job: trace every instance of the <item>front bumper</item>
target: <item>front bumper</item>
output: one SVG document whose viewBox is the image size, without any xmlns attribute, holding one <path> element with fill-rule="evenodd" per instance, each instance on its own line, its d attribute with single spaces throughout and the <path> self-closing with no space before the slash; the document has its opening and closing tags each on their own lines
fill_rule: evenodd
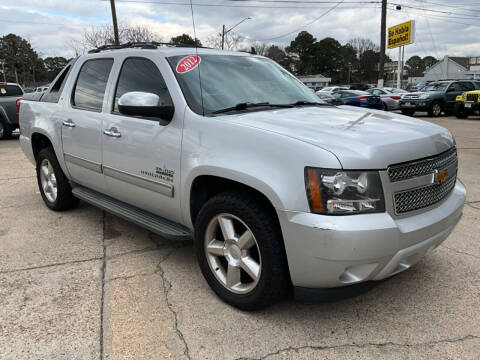
<svg viewBox="0 0 480 360">
<path fill-rule="evenodd" d="M 428 111 L 431 107 L 433 101 L 430 99 L 423 99 L 405 100 L 401 99 L 399 105 L 400 109 L 412 109 L 418 111 Z"/>
<path fill-rule="evenodd" d="M 342 216 L 331 216 L 281 210 L 277 210 L 284 238 L 291 279 L 294 286 L 309 288 L 331 288 L 355 284 L 371 280 L 381 280 L 405 270 L 417 263 L 426 253 L 435 248 L 446 239 L 460 219 L 466 195 L 466 189 L 458 179 L 454 189 L 437 207 L 412 216 L 395 217 L 387 212 L 383 213 Z"/>
</svg>

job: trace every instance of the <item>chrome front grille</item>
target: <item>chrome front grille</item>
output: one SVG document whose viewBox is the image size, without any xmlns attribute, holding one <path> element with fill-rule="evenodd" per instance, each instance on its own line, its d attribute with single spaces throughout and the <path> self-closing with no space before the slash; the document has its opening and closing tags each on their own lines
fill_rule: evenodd
<svg viewBox="0 0 480 360">
<path fill-rule="evenodd" d="M 443 200 L 452 190 L 455 185 L 457 176 L 458 162 L 456 148 L 454 147 L 449 150 L 435 156 L 406 163 L 390 166 L 387 171 L 391 182 L 400 185 L 400 188 L 418 180 L 423 182 L 421 185 L 413 188 L 402 189 L 393 193 L 394 210 L 398 215 L 428 207 Z M 436 179 L 436 175 L 442 170 L 447 170 L 448 174 L 445 179 Z M 404 180 L 414 179 L 409 181 Z"/>
<path fill-rule="evenodd" d="M 478 102 L 478 100 L 480 95 L 478 94 L 467 94 L 466 99 L 468 101 Z"/>
<path fill-rule="evenodd" d="M 402 96 L 402 99 L 419 99 L 419 95 L 415 94 L 406 94 Z"/>
<path fill-rule="evenodd" d="M 388 170 L 388 174 L 392 182 L 404 180 L 433 173 L 437 169 L 449 167 L 452 164 L 457 162 L 457 156 L 456 147 L 451 148 L 451 149 L 436 156 L 411 162 L 389 166 Z"/>
<path fill-rule="evenodd" d="M 443 183 L 436 184 L 407 191 L 399 192 L 394 195 L 395 210 L 397 214 L 401 214 L 430 206 L 440 201 L 446 197 L 454 187 L 456 182 L 456 176 L 451 176 L 448 180 Z"/>
</svg>

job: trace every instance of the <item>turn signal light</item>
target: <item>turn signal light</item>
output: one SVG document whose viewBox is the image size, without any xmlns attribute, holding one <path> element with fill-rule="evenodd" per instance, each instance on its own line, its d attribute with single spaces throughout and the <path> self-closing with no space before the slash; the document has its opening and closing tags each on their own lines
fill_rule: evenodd
<svg viewBox="0 0 480 360">
<path fill-rule="evenodd" d="M 312 210 L 321 214 L 324 210 L 323 203 L 321 194 L 321 190 L 318 172 L 313 169 L 307 169 L 307 180 L 308 194 L 310 199 Z"/>
</svg>

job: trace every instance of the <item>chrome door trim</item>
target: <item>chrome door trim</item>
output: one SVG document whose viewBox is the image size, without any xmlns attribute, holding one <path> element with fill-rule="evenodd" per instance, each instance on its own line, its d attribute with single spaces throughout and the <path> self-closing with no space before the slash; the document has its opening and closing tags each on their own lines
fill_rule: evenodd
<svg viewBox="0 0 480 360">
<path fill-rule="evenodd" d="M 102 168 L 101 164 L 96 162 L 79 157 L 68 153 L 64 153 L 64 160 L 71 163 L 88 169 L 98 173 L 102 173 Z"/>
<path fill-rule="evenodd" d="M 132 184 L 136 186 L 144 188 L 170 197 L 174 197 L 174 189 L 173 185 L 167 183 L 161 182 L 153 181 L 149 179 L 123 171 L 107 166 L 103 166 L 103 171 L 104 175 L 119 180 Z"/>
</svg>

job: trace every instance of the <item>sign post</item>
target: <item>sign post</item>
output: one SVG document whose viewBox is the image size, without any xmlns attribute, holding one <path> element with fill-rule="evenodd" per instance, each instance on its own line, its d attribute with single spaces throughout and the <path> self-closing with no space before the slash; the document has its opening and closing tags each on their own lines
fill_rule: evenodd
<svg viewBox="0 0 480 360">
<path fill-rule="evenodd" d="M 415 24 L 414 19 L 406 22 L 393 26 L 388 29 L 388 49 L 399 48 L 398 64 L 397 75 L 397 88 L 401 88 L 401 72 L 402 66 L 401 62 L 402 56 L 402 48 L 406 45 L 414 43 L 415 31 Z"/>
</svg>

